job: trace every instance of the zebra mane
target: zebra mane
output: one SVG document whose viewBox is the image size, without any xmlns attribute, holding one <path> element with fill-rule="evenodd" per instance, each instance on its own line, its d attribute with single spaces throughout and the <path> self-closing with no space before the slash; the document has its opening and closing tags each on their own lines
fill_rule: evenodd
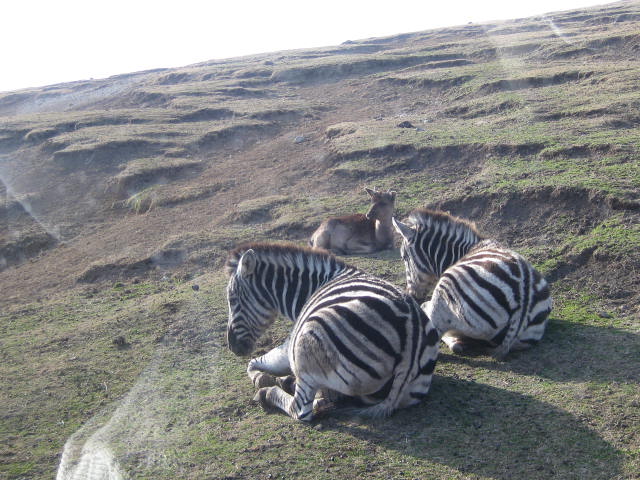
<svg viewBox="0 0 640 480">
<path fill-rule="evenodd" d="M 318 248 L 310 248 L 286 242 L 276 243 L 254 242 L 249 242 L 240 245 L 230 251 L 225 264 L 225 271 L 229 277 L 236 272 L 241 257 L 247 250 L 251 249 L 264 261 L 283 266 L 301 266 L 324 265 L 331 266 L 333 270 L 342 267 L 346 268 L 350 266 L 338 259 L 332 254 L 326 250 Z"/>
<path fill-rule="evenodd" d="M 408 219 L 408 223 L 413 226 L 424 229 L 444 230 L 453 231 L 461 235 L 470 233 L 478 238 L 479 241 L 485 238 L 476 227 L 475 223 L 466 219 L 454 216 L 447 212 L 437 210 L 433 210 L 424 208 L 415 210 L 411 212 Z"/>
</svg>

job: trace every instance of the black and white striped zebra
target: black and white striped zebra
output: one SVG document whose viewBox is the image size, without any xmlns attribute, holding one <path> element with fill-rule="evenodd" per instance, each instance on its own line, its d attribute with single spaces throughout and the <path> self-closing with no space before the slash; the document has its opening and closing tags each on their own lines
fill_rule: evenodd
<svg viewBox="0 0 640 480">
<path fill-rule="evenodd" d="M 260 357 L 252 359 L 247 370 L 256 387 L 260 387 L 255 398 L 265 406 L 279 408 L 295 419 L 311 421 L 315 394 L 329 390 L 358 400 L 366 405 L 359 413 L 376 417 L 387 416 L 397 409 L 418 403 L 428 392 L 438 352 L 439 336 L 424 312 L 411 296 L 391 284 L 344 263 L 326 251 L 279 244 L 250 244 L 236 249 L 230 253 L 225 267 L 230 277 L 227 289 L 229 312 L 227 335 L 230 350 L 238 355 L 248 355 L 253 351 L 256 341 L 280 313 L 295 322 L 288 341 Z M 293 395 L 286 392 L 276 378 L 292 374 L 296 377 Z"/>
<path fill-rule="evenodd" d="M 401 255 L 406 267 L 408 292 L 418 299 L 423 299 L 429 287 L 435 285 L 431 299 L 422 306 L 447 345 L 456 353 L 463 353 L 468 347 L 479 343 L 489 346 L 495 358 L 502 358 L 511 350 L 525 349 L 538 342 L 544 333 L 552 304 L 548 284 L 528 261 L 517 253 L 481 236 L 473 223 L 439 211 L 420 209 L 411 213 L 405 224 L 394 219 L 394 226 L 402 237 Z"/>
</svg>

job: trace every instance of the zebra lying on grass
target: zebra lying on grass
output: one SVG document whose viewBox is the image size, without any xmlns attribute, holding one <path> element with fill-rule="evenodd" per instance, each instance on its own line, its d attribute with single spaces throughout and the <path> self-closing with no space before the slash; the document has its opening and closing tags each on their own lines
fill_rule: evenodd
<svg viewBox="0 0 640 480">
<path fill-rule="evenodd" d="M 394 238 L 392 219 L 394 211 L 396 192 L 390 190 L 385 192 L 364 188 L 370 197 L 372 205 L 366 214 L 357 214 L 338 217 L 332 217 L 324 220 L 312 235 L 309 241 L 309 246 L 329 250 L 334 253 L 343 255 L 366 254 L 393 248 Z"/>
<path fill-rule="evenodd" d="M 402 237 L 401 253 L 406 269 L 408 292 L 421 300 L 427 292 L 427 288 L 437 282 L 430 300 L 422 306 L 447 345 L 456 353 L 463 353 L 473 344 L 489 345 L 495 357 L 501 359 L 511 350 L 524 349 L 538 342 L 543 335 L 552 303 L 547 283 L 533 267 L 519 254 L 503 247 L 495 241 L 483 239 L 472 223 L 443 212 L 422 209 L 411 212 L 407 225 L 394 219 L 394 226 Z"/>
<path fill-rule="evenodd" d="M 428 392 L 438 352 L 439 336 L 426 315 L 410 296 L 391 284 L 344 263 L 324 250 L 316 250 L 285 244 L 255 244 L 238 247 L 230 253 L 226 263 L 226 270 L 230 277 L 227 289 L 229 316 L 227 335 L 230 350 L 237 355 L 248 355 L 253 351 L 256 341 L 280 313 L 294 322 L 293 329 L 287 342 L 262 356 L 251 360 L 247 370 L 256 387 L 260 387 L 254 398 L 265 407 L 277 407 L 296 419 L 311 421 L 316 392 L 328 390 L 356 398 L 367 406 L 357 412 L 363 415 L 377 417 L 389 416 L 394 410 L 418 403 Z M 292 374 L 296 377 L 293 396 L 274 384 L 283 385 L 274 378 Z"/>
</svg>

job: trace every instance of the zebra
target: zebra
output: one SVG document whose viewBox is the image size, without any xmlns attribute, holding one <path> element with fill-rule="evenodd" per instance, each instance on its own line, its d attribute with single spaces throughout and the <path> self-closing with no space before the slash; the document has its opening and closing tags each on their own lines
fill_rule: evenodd
<svg viewBox="0 0 640 480">
<path fill-rule="evenodd" d="M 519 254 L 480 234 L 473 223 L 441 211 L 420 209 L 412 211 L 405 224 L 393 218 L 394 229 L 403 237 L 400 253 L 406 269 L 407 291 L 418 300 L 423 299 L 430 286 L 435 286 L 430 300 L 421 305 L 437 329 L 443 340 L 454 353 L 463 354 L 473 345 L 489 346 L 494 357 L 502 360 L 510 350 L 523 350 L 537 343 L 543 336 L 552 304 L 548 284 L 530 263 Z"/>
<path fill-rule="evenodd" d="M 257 340 L 279 314 L 295 322 L 286 343 L 249 362 L 247 373 L 258 389 L 254 398 L 265 408 L 278 408 L 295 419 L 307 421 L 312 420 L 315 394 L 328 391 L 356 399 L 365 406 L 357 411 L 364 416 L 385 417 L 397 409 L 417 404 L 427 395 L 437 358 L 439 339 L 438 333 L 416 301 L 400 288 L 343 262 L 324 250 L 279 243 L 251 243 L 231 250 L 225 266 L 229 279 L 227 290 L 229 313 L 227 336 L 229 349 L 236 355 L 248 355 L 253 351 Z M 285 384 L 289 374 L 294 376 L 293 394 L 287 391 Z"/>
</svg>

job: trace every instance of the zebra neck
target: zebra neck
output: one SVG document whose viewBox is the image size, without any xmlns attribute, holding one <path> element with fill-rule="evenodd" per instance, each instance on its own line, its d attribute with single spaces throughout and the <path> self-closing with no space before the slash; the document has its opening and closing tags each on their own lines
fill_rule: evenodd
<svg viewBox="0 0 640 480">
<path fill-rule="evenodd" d="M 443 272 L 456 263 L 463 257 L 480 241 L 479 237 L 470 231 L 465 231 L 461 232 L 456 232 L 452 237 L 446 234 L 455 232 L 447 232 L 436 242 L 432 241 L 429 247 L 429 256 L 434 274 L 438 277 L 442 276 Z"/>
<path fill-rule="evenodd" d="M 257 286 L 263 291 L 273 307 L 282 315 L 295 322 L 305 304 L 318 289 L 341 274 L 355 269 L 341 265 L 315 262 L 307 265 L 297 265 L 266 263 L 259 277 L 261 284 Z"/>
</svg>

